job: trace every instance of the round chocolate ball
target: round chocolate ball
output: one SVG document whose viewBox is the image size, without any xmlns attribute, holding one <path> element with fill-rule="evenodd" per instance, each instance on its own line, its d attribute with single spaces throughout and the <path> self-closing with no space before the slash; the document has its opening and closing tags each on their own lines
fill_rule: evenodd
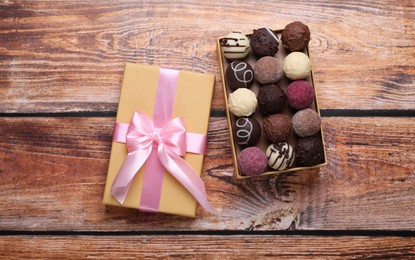
<svg viewBox="0 0 415 260">
<path fill-rule="evenodd" d="M 304 166 L 313 166 L 324 162 L 324 149 L 322 141 L 320 135 L 316 135 L 309 137 L 299 138 L 299 139 L 295 147 L 296 161 L 299 165 Z"/>
<path fill-rule="evenodd" d="M 237 159 L 238 161 L 238 167 L 242 175 L 249 176 L 254 176 L 262 174 L 265 170 L 267 166 L 267 157 L 263 151 L 260 148 L 256 147 L 250 147 L 243 149 L 239 154 Z"/>
<path fill-rule="evenodd" d="M 311 63 L 309 57 L 305 54 L 301 52 L 293 52 L 291 53 L 285 57 L 283 65 L 283 70 L 285 74 L 289 79 L 294 80 L 304 79 L 308 77 L 310 73 L 311 69 Z"/>
<path fill-rule="evenodd" d="M 275 83 L 279 80 L 280 80 L 283 74 L 283 72 L 282 67 L 277 59 L 273 57 L 269 56 L 266 56 L 261 58 L 255 63 L 254 67 L 254 71 L 255 79 L 262 84 L 268 84 Z"/>
<path fill-rule="evenodd" d="M 258 93 L 257 99 L 258 101 L 258 105 L 261 111 L 264 115 L 273 114 L 274 114 L 281 111 L 284 107 L 287 99 L 284 90 L 279 86 L 275 84 L 271 84 L 261 87 Z"/>
<path fill-rule="evenodd" d="M 255 112 L 257 105 L 257 101 L 256 96 L 254 92 L 246 88 L 240 88 L 235 91 L 229 95 L 228 104 L 229 110 L 235 115 L 239 117 L 244 116 L 249 116 Z"/>
<path fill-rule="evenodd" d="M 253 33 L 250 38 L 250 44 L 252 51 L 254 54 L 258 59 L 264 56 L 273 56 L 277 53 L 278 49 L 279 42 L 278 41 L 277 35 L 268 28 L 259 28 L 261 29 L 254 30 Z"/>
<path fill-rule="evenodd" d="M 253 69 L 250 64 L 247 63 L 243 61 L 234 61 L 230 64 L 229 64 L 226 70 L 225 75 L 226 82 L 228 86 L 231 90 L 235 90 L 239 88 L 247 88 L 251 86 L 253 81 L 254 81 L 254 73 Z"/>
<path fill-rule="evenodd" d="M 292 119 L 292 122 L 294 131 L 298 136 L 303 137 L 311 136 L 319 132 L 321 127 L 321 121 L 320 117 L 317 112 L 309 108 L 298 111 L 298 112 L 295 113 Z"/>
<path fill-rule="evenodd" d="M 232 60 L 245 58 L 248 54 L 249 53 L 250 45 L 249 40 L 246 35 L 242 34 L 238 32 L 234 32 L 229 34 L 220 41 L 221 48 L 223 53 L 226 58 Z"/>
<path fill-rule="evenodd" d="M 291 132 L 291 120 L 289 116 L 285 114 L 273 114 L 265 117 L 263 121 L 263 131 L 267 139 L 273 143 L 275 143 L 287 140 Z"/>
<path fill-rule="evenodd" d="M 300 109 L 309 108 L 313 102 L 314 100 L 314 93 L 313 88 L 307 81 L 301 80 L 297 80 L 288 85 L 286 93 L 287 98 L 290 106 L 296 109 Z"/>
<path fill-rule="evenodd" d="M 272 169 L 277 170 L 284 170 L 292 166 L 295 158 L 295 154 L 293 149 L 291 145 L 286 142 L 278 142 L 280 143 L 270 144 L 266 150 L 266 155 L 268 159 L 268 164 Z"/>
<path fill-rule="evenodd" d="M 288 50 L 293 51 L 302 51 L 308 44 L 310 40 L 310 32 L 309 27 L 301 22 L 297 21 L 296 21 L 286 25 L 286 26 L 282 32 L 281 39 L 283 46 L 287 48 Z"/>
<path fill-rule="evenodd" d="M 239 117 L 235 122 L 233 126 L 234 137 L 237 144 L 242 147 L 252 146 L 256 144 L 258 141 L 261 135 L 261 127 L 259 123 L 255 118 L 249 117 Z"/>
</svg>

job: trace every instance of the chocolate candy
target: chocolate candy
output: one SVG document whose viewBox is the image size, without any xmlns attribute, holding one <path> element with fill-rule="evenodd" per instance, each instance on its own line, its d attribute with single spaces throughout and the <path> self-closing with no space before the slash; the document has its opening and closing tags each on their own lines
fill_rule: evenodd
<svg viewBox="0 0 415 260">
<path fill-rule="evenodd" d="M 294 162 L 295 156 L 294 150 L 293 149 L 289 143 L 285 142 L 280 142 L 278 143 L 269 145 L 267 149 L 266 150 L 266 154 L 268 161 L 268 165 L 275 170 L 284 170 L 292 166 Z"/>
<path fill-rule="evenodd" d="M 298 111 L 296 114 L 295 113 L 292 119 L 293 128 L 295 132 L 298 136 L 303 137 L 311 136 L 319 132 L 321 127 L 321 121 L 320 117 L 317 112 L 311 109 L 308 108 L 306 109 Z"/>
<path fill-rule="evenodd" d="M 249 117 L 241 117 L 236 120 L 233 127 L 234 135 L 234 136 L 236 143 L 242 147 L 252 146 L 256 144 L 258 141 L 261 135 L 261 127 L 259 123 L 256 119 Z"/>
<path fill-rule="evenodd" d="M 257 58 L 260 58 L 264 56 L 273 56 L 277 53 L 279 44 L 277 36 L 268 28 L 259 28 L 261 29 L 254 30 L 253 33 L 250 38 L 250 45 L 252 50 L 254 54 Z"/>
<path fill-rule="evenodd" d="M 302 138 L 299 139 L 295 147 L 296 155 L 296 161 L 299 165 L 304 166 L 313 166 L 324 162 L 324 148 L 321 139 L 319 135 L 314 135 L 314 136 Z"/>
<path fill-rule="evenodd" d="M 310 40 L 310 31 L 307 25 L 304 24 L 298 21 L 296 21 L 286 25 L 286 26 L 282 32 L 281 39 L 283 46 L 287 48 L 288 50 L 293 51 L 302 51 L 308 44 Z"/>
<path fill-rule="evenodd" d="M 256 96 L 254 92 L 248 89 L 244 88 L 240 88 L 235 91 L 229 95 L 228 104 L 229 110 L 235 115 L 239 117 L 244 116 L 249 116 L 255 112 L 257 105 L 257 101 Z"/>
<path fill-rule="evenodd" d="M 311 70 L 311 63 L 309 57 L 305 54 L 301 52 L 293 52 L 291 53 L 285 57 L 283 65 L 283 70 L 286 76 L 291 79 L 294 80 L 304 79 L 308 77 Z"/>
<path fill-rule="evenodd" d="M 274 143 L 285 141 L 287 140 L 291 132 L 291 120 L 289 116 L 285 114 L 274 114 L 272 115 L 266 116 L 263 121 L 263 130 L 265 135 L 268 140 Z"/>
<path fill-rule="evenodd" d="M 270 56 L 266 56 L 261 58 L 254 64 L 255 79 L 262 84 L 268 84 L 275 83 L 280 80 L 280 79 L 283 75 L 283 72 L 282 67 L 276 58 Z"/>
<path fill-rule="evenodd" d="M 247 63 L 243 61 L 234 61 L 230 64 L 229 64 L 226 70 L 225 76 L 227 85 L 230 89 L 235 90 L 242 87 L 247 88 L 251 86 L 253 81 L 254 81 L 254 72 L 252 66 Z"/>
<path fill-rule="evenodd" d="M 288 101 L 291 107 L 295 108 L 296 109 L 300 109 L 309 108 L 313 102 L 314 98 L 314 92 L 312 87 L 307 81 L 301 80 L 297 80 L 288 85 L 286 93 Z"/>
<path fill-rule="evenodd" d="M 266 85 L 262 87 L 259 91 L 257 98 L 259 107 L 261 111 L 264 115 L 273 114 L 281 111 L 284 107 L 287 99 L 284 91 L 279 85 L 273 84 L 269 84 L 271 85 Z"/>
<path fill-rule="evenodd" d="M 244 58 L 248 55 L 250 47 L 250 44 L 248 39 L 245 35 L 238 32 L 234 32 L 229 34 L 220 41 L 220 43 L 223 53 L 226 58 L 231 60 L 238 59 L 242 59 Z"/>
<path fill-rule="evenodd" d="M 267 166 L 267 158 L 265 154 L 260 148 L 256 147 L 250 147 L 243 149 L 239 154 L 237 160 L 238 158 L 238 166 L 242 174 L 248 176 L 254 176 L 262 174 L 265 170 Z"/>
</svg>

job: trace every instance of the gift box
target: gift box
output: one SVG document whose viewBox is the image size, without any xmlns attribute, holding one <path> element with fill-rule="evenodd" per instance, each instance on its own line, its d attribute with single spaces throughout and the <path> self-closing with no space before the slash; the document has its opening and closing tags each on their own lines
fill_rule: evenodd
<svg viewBox="0 0 415 260">
<path fill-rule="evenodd" d="M 104 193 L 103 204 L 133 208 L 148 212 L 160 212 L 185 216 L 194 217 L 197 201 L 208 211 L 213 210 L 207 202 L 204 184 L 200 177 L 202 170 L 210 112 L 214 83 L 214 75 L 164 69 L 158 67 L 126 63 L 116 120 L 108 172 Z"/>
<path fill-rule="evenodd" d="M 226 105 L 227 118 L 228 122 L 232 153 L 235 169 L 234 177 L 238 179 L 244 179 L 253 177 L 255 176 L 246 176 L 241 173 L 238 167 L 238 156 L 242 149 L 236 142 L 234 134 L 235 132 L 233 128 L 237 117 L 230 112 L 228 104 L 228 99 L 229 95 L 232 91 L 227 84 L 225 77 L 226 69 L 232 61 L 228 60 L 224 57 L 221 42 L 226 37 L 221 37 L 217 39 L 217 47 L 225 101 Z M 322 162 L 311 166 L 299 166 L 294 162 L 293 166 L 285 170 L 276 171 L 268 167 L 265 172 L 258 176 L 271 175 L 295 171 L 317 169 L 323 166 L 327 165 L 327 158 L 322 128 L 318 134 L 323 146 L 324 157 Z M 313 69 L 311 69 L 310 76 L 305 80 L 313 87 L 314 93 L 314 100 L 310 108 L 317 112 L 320 116 L 320 112 L 315 87 Z M 280 40 L 279 49 L 275 56 L 273 56 L 279 60 L 281 67 L 283 59 L 290 53 L 282 45 Z M 256 146 L 265 151 L 270 143 L 265 137 L 263 133 Z M 285 75 L 278 81 L 278 85 L 282 87 L 285 91 L 291 81 Z M 292 131 L 287 141 L 293 148 L 300 138 Z M 257 60 L 251 50 L 247 57 L 243 60 L 254 67 Z M 256 112 L 251 116 L 254 118 L 260 123 L 262 128 L 262 123 L 264 116 L 257 107 Z M 280 113 L 288 115 L 291 118 L 296 111 L 287 106 Z M 249 88 L 257 95 L 260 88 L 260 85 L 257 81 Z M 278 30 L 273 30 L 279 39 L 281 39 L 282 28 Z M 311 59 L 309 48 L 307 47 L 302 51 Z M 252 34 L 245 34 L 249 39 Z"/>
</svg>

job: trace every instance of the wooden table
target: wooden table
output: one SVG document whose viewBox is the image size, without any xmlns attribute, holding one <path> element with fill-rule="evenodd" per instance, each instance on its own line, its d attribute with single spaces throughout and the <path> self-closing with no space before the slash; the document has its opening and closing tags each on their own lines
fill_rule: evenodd
<svg viewBox="0 0 415 260">
<path fill-rule="evenodd" d="M 378 257 L 406 258 L 415 257 L 415 6 L 414 0 L 394 1 L 232 1 L 61 1 L 5 1 L 0 4 L 0 257 L 7 259 L 32 257 L 61 259 L 86 257 L 116 259 L 124 257 L 233 258 L 252 258 L 253 254 L 263 258 L 361 258 Z M 119 98 L 123 67 L 126 61 L 216 74 L 216 82 L 209 129 L 209 140 L 203 175 L 209 199 L 218 212 L 212 216 L 198 207 L 196 219 L 160 214 L 142 213 L 136 210 L 105 206 L 101 204 L 110 153 L 112 132 Z M 215 39 L 232 31 L 250 32 L 254 28 L 266 26 L 277 29 L 294 20 L 301 20 L 311 28 L 312 36 L 310 46 L 329 164 L 319 171 L 298 172 L 239 181 L 232 178 L 233 168 Z"/>
</svg>

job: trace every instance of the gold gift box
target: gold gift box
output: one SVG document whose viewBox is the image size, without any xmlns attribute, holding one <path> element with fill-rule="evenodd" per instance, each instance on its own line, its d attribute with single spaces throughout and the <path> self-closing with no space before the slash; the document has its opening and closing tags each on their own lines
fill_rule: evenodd
<svg viewBox="0 0 415 260">
<path fill-rule="evenodd" d="M 180 71 L 176 93 L 172 118 L 178 117 L 182 117 L 185 123 L 186 131 L 201 134 L 207 134 L 215 76 L 210 74 L 204 74 L 184 71 Z M 143 112 L 152 118 L 159 75 L 159 67 L 127 63 L 126 62 L 116 121 L 122 123 L 130 123 L 134 111 L 139 111 Z M 120 205 L 114 198 L 110 192 L 112 184 L 127 154 L 126 144 L 113 142 L 103 200 L 103 203 L 107 205 L 120 206 L 139 209 L 145 164 L 139 171 L 138 174 L 134 177 L 124 204 Z M 159 212 L 185 216 L 194 217 L 197 203 L 190 193 L 172 176 L 165 170 L 162 188 Z M 190 153 L 186 153 L 184 158 L 200 177 L 202 170 L 204 155 Z"/>
<path fill-rule="evenodd" d="M 232 114 L 229 110 L 228 103 L 228 97 L 231 91 L 227 85 L 225 77 L 225 70 L 230 63 L 223 55 L 220 42 L 225 37 L 222 37 L 217 40 L 217 48 L 220 66 L 224 95 L 226 106 L 227 119 L 229 128 L 229 132 L 231 140 L 231 147 L 235 169 L 234 177 L 238 179 L 244 179 L 258 176 L 245 176 L 240 174 L 238 167 L 237 157 L 241 149 L 236 143 L 234 139 L 233 125 L 237 117 Z M 318 165 L 303 167 L 296 166 L 294 162 L 294 167 L 285 170 L 279 171 L 272 170 L 270 167 L 267 167 L 267 171 L 260 175 L 259 176 L 269 175 L 295 171 L 316 169 L 328 164 L 327 163 L 327 158 L 322 128 L 320 132 L 324 150 L 324 161 Z M 320 112 L 317 99 L 317 94 L 315 88 L 313 69 L 312 68 L 310 76 L 306 80 L 313 86 L 315 99 L 311 107 L 313 109 L 320 115 Z M 275 57 L 277 58 L 282 66 L 282 61 L 287 54 L 288 56 L 287 50 L 283 47 L 280 41 L 279 50 Z M 262 134 L 260 140 L 256 146 L 260 147 L 261 149 L 265 150 L 270 143 L 265 139 L 264 134 Z M 257 60 L 250 49 L 250 54 L 243 60 L 248 63 L 253 67 L 256 60 Z M 285 91 L 290 81 L 284 75 L 278 83 Z M 293 131 L 287 141 L 294 147 L 298 139 L 298 138 Z M 259 121 L 262 128 L 262 121 L 263 117 L 258 108 L 252 116 Z M 258 82 L 254 81 L 254 84 L 249 88 L 254 91 L 257 95 L 260 87 Z M 286 108 L 281 112 L 292 117 L 293 113 L 286 104 Z M 273 30 L 281 40 L 282 28 L 279 30 Z M 308 46 L 305 49 L 305 53 L 311 58 Z M 252 34 L 245 34 L 249 38 Z"/>
</svg>

